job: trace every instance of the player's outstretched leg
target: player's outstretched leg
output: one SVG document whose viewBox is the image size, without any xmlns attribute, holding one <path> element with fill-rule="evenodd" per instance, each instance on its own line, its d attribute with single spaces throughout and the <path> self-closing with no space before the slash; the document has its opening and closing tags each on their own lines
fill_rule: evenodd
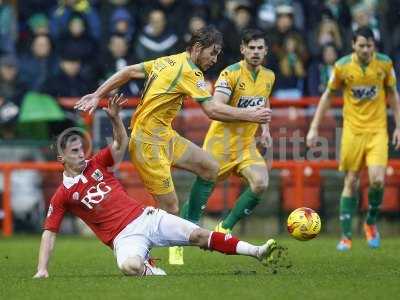
<svg viewBox="0 0 400 300">
<path fill-rule="evenodd" d="M 274 253 L 278 248 L 277 242 L 273 239 L 269 239 L 265 244 L 258 246 L 240 240 L 236 237 L 231 235 L 218 232 L 211 232 L 202 228 L 198 228 L 191 233 L 189 241 L 193 245 L 195 245 L 203 249 L 214 250 L 229 255 L 244 255 L 254 257 L 266 265 L 274 259 Z"/>
</svg>

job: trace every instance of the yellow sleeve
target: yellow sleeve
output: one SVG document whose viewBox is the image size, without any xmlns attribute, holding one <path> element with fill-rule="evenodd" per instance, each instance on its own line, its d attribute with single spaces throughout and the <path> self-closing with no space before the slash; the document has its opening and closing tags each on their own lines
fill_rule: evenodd
<svg viewBox="0 0 400 300">
<path fill-rule="evenodd" d="M 232 93 L 234 88 L 233 78 L 232 73 L 227 70 L 223 70 L 220 74 L 214 86 L 215 86 L 215 91 L 217 91 L 227 95 L 227 96 L 231 96 Z"/>
<path fill-rule="evenodd" d="M 194 99 L 195 101 L 202 102 L 210 99 L 211 95 L 206 82 L 205 82 L 203 74 L 200 70 L 193 70 L 184 73 L 181 81 L 179 84 L 184 93 Z"/>
<path fill-rule="evenodd" d="M 387 87 L 395 87 L 396 85 L 396 77 L 392 62 L 390 62 L 387 67 L 386 70 L 386 74 L 384 82 L 384 86 Z"/>
<path fill-rule="evenodd" d="M 148 61 L 141 63 L 142 68 L 146 75 L 146 79 L 147 78 L 153 67 L 153 65 L 155 61 L 156 60 L 151 60 L 149 61 Z"/>
<path fill-rule="evenodd" d="M 341 68 L 336 65 L 334 67 L 328 83 L 327 88 L 332 91 L 336 91 L 342 88 L 342 81 L 340 69 Z"/>
</svg>

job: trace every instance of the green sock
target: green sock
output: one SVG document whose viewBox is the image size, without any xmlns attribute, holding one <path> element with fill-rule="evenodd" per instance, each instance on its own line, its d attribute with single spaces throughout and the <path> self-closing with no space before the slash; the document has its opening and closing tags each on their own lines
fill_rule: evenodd
<svg viewBox="0 0 400 300">
<path fill-rule="evenodd" d="M 197 177 L 191 189 L 188 203 L 188 207 L 187 220 L 197 224 L 209 198 L 215 186 L 215 182 L 208 181 L 201 178 L 202 177 Z"/>
<path fill-rule="evenodd" d="M 189 203 L 187 200 L 182 206 L 180 210 L 180 217 L 186 219 L 188 218 L 188 215 Z"/>
<path fill-rule="evenodd" d="M 226 229 L 232 229 L 237 222 L 242 218 L 247 215 L 251 214 L 252 211 L 260 201 L 260 196 L 252 192 L 250 188 L 247 188 L 240 196 L 237 201 L 234 207 L 229 214 L 224 220 L 221 226 Z"/>
<path fill-rule="evenodd" d="M 356 197 L 352 196 L 351 197 L 343 196 L 342 196 L 340 200 L 340 221 L 341 225 L 342 235 L 350 239 L 352 238 L 352 217 L 357 206 L 357 202 Z"/>
<path fill-rule="evenodd" d="M 379 211 L 380 203 L 381 205 L 383 199 L 384 189 L 381 187 L 376 187 L 370 186 L 368 192 L 368 197 L 369 207 L 367 215 L 366 223 L 370 225 L 376 223 L 377 217 Z"/>
</svg>

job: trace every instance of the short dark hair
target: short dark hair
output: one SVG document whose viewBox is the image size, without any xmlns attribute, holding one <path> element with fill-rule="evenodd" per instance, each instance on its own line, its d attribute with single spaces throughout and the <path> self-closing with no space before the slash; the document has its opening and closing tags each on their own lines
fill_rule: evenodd
<svg viewBox="0 0 400 300">
<path fill-rule="evenodd" d="M 260 30 L 258 29 L 247 29 L 243 31 L 241 38 L 241 42 L 246 45 L 252 40 L 263 39 L 266 45 L 267 45 L 267 42 L 265 34 Z"/>
<path fill-rule="evenodd" d="M 79 139 L 83 140 L 84 138 L 83 134 L 81 131 L 72 129 L 74 130 L 67 130 L 66 132 L 64 131 L 60 134 L 57 137 L 55 141 L 51 146 L 51 150 L 57 155 L 60 155 L 66 148 L 68 143 L 73 142 Z"/>
<path fill-rule="evenodd" d="M 359 28 L 353 32 L 353 36 L 352 38 L 353 42 L 356 42 L 358 36 L 361 36 L 367 39 L 372 39 L 375 41 L 373 32 L 370 27 L 364 26 Z"/>
<path fill-rule="evenodd" d="M 222 47 L 223 43 L 223 39 L 222 34 L 216 27 L 212 25 L 208 25 L 198 30 L 193 33 L 187 47 L 188 50 L 192 49 L 192 48 L 196 43 L 200 44 L 202 48 L 207 48 L 215 44 L 215 45 L 219 45 Z"/>
</svg>

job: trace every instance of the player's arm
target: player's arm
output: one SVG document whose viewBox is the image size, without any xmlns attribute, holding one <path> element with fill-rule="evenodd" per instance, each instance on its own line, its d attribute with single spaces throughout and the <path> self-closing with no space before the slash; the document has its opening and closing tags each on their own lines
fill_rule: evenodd
<svg viewBox="0 0 400 300">
<path fill-rule="evenodd" d="M 93 93 L 84 96 L 75 104 L 74 108 L 79 110 L 92 112 L 96 109 L 100 100 L 108 95 L 113 90 L 120 87 L 126 83 L 130 80 L 135 79 L 140 79 L 145 78 L 146 74 L 146 70 L 144 66 L 145 63 L 141 63 L 132 65 L 125 67 L 119 71 L 114 74 L 109 78 Z"/>
<path fill-rule="evenodd" d="M 339 64 L 335 64 L 331 76 L 329 80 L 328 85 L 321 97 L 312 121 L 306 138 L 306 142 L 308 147 L 316 147 L 316 140 L 318 136 L 318 129 L 320 124 L 328 109 L 330 108 L 333 97 L 336 91 L 342 90 L 344 84 L 342 78 L 342 69 Z"/>
<path fill-rule="evenodd" d="M 315 147 L 316 145 L 316 140 L 318 136 L 318 129 L 321 122 L 326 113 L 330 107 L 334 94 L 334 92 L 329 88 L 328 87 L 322 95 L 319 102 L 308 132 L 307 137 L 307 146 L 311 147 Z"/>
<path fill-rule="evenodd" d="M 229 100 L 229 96 L 217 90 L 211 100 L 207 101 L 201 102 L 201 106 L 203 110 L 211 119 L 226 122 L 245 121 L 259 123 L 265 123 L 270 121 L 271 117 L 271 110 L 267 108 L 260 107 L 252 108 L 238 108 L 231 106 L 227 104 Z"/>
<path fill-rule="evenodd" d="M 108 107 L 103 109 L 107 114 L 111 122 L 113 130 L 113 142 L 111 147 L 114 163 L 120 162 L 123 158 L 124 154 L 127 147 L 129 138 L 128 137 L 125 127 L 119 114 L 121 107 L 127 100 L 122 95 L 116 95 L 110 99 L 108 103 Z"/>
<path fill-rule="evenodd" d="M 388 102 L 393 112 L 394 120 L 395 118 L 396 127 L 393 133 L 392 142 L 395 147 L 396 150 L 400 149 L 400 112 L 399 95 L 395 85 L 387 88 L 387 96 Z"/>
<path fill-rule="evenodd" d="M 54 248 L 56 237 L 56 233 L 49 230 L 44 230 L 43 234 L 42 235 L 40 247 L 38 260 L 37 271 L 33 278 L 47 278 L 49 277 L 48 268 L 50 258 Z"/>
<path fill-rule="evenodd" d="M 260 144 L 265 148 L 272 146 L 272 138 L 270 132 L 270 124 L 268 123 L 265 123 L 261 124 L 261 129 Z M 269 109 L 270 109 L 270 101 L 268 98 L 264 106 Z"/>
</svg>

